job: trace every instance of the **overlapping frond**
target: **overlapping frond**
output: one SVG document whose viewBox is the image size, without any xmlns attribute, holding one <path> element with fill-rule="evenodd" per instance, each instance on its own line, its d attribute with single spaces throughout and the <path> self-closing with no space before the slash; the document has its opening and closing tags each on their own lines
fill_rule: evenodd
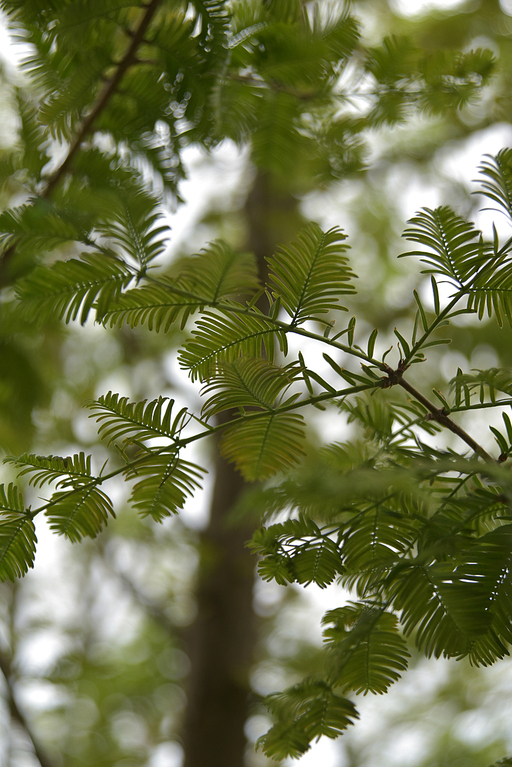
<svg viewBox="0 0 512 767">
<path fill-rule="evenodd" d="M 89 484 L 77 487 L 71 492 L 65 490 L 54 493 L 45 515 L 49 520 L 50 528 L 59 535 L 64 535 L 72 542 L 79 542 L 85 537 L 95 538 L 101 531 L 107 523 L 110 516 L 115 517 L 112 500 L 91 481 Z"/>
<path fill-rule="evenodd" d="M 187 409 L 182 407 L 176 415 L 173 411 L 174 400 L 164 397 L 149 401 L 130 402 L 127 397 L 122 397 L 118 394 L 109 392 L 90 405 L 95 412 L 92 416 L 99 423 L 98 434 L 110 444 L 118 439 L 124 442 L 144 442 L 151 439 L 165 438 L 173 442 L 179 436 L 188 419 Z"/>
<path fill-rule="evenodd" d="M 96 319 L 100 321 L 111 305 L 134 278 L 133 272 L 120 260 L 113 255 L 108 256 L 103 253 L 84 254 L 79 259 L 71 259 L 67 261 L 58 261 L 50 267 L 38 266 L 25 279 L 18 282 L 16 289 L 23 318 L 31 322 L 43 323 L 56 318 L 63 320 L 67 323 L 78 318 L 81 324 L 85 323 L 91 310 L 95 310 Z"/>
<path fill-rule="evenodd" d="M 400 512 L 394 507 L 397 503 L 383 502 L 368 503 L 368 508 L 356 513 L 343 532 L 343 547 L 344 563 L 347 574 L 351 579 L 361 573 L 369 573 L 390 567 L 406 552 L 410 550 L 417 536 L 417 526 L 412 515 L 407 513 L 407 500 L 403 498 Z M 392 485 L 389 494 L 393 494 Z"/>
<path fill-rule="evenodd" d="M 456 608 L 459 613 L 463 613 L 468 624 L 472 619 L 480 631 L 468 653 L 471 662 L 477 665 L 488 665 L 509 654 L 508 648 L 512 642 L 512 629 L 510 623 L 510 615 L 512 611 L 512 524 L 506 524 L 496 528 L 475 541 L 471 548 L 465 561 L 457 566 L 454 576 L 460 581 L 457 590 L 458 599 Z"/>
<path fill-rule="evenodd" d="M 193 495 L 196 490 L 201 487 L 200 481 L 205 471 L 199 466 L 181 459 L 178 451 L 148 451 L 147 455 L 138 460 L 136 466 L 127 470 L 127 476 L 131 478 L 139 478 L 133 488 L 130 501 L 134 508 L 144 517 L 151 516 L 156 522 L 161 522 L 165 517 L 177 513 L 183 506 L 187 497 Z"/>
<path fill-rule="evenodd" d="M 297 462 L 303 453 L 304 421 L 302 416 L 293 412 L 280 412 L 279 408 L 285 407 L 295 400 L 299 394 L 293 394 L 285 399 L 285 393 L 294 381 L 293 369 L 280 368 L 263 359 L 239 358 L 230 362 L 219 363 L 217 373 L 203 389 L 206 399 L 202 414 L 207 418 L 224 411 L 240 412 L 241 416 L 225 429 L 221 443 L 221 451 L 228 460 L 232 461 L 248 481 L 265 478 L 285 469 Z"/>
<path fill-rule="evenodd" d="M 324 630 L 324 640 L 327 644 L 329 654 L 327 662 L 332 683 L 346 691 L 352 690 L 356 693 L 385 693 L 391 684 L 398 680 L 407 668 L 410 655 L 405 641 L 399 632 L 397 617 L 380 608 L 359 604 L 350 604 L 344 607 L 328 611 L 322 619 L 322 623 L 329 627 Z"/>
<path fill-rule="evenodd" d="M 348 247 L 344 242 L 346 235 L 338 228 L 334 228 L 324 233 L 317 224 L 311 223 L 299 234 L 298 240 L 287 247 L 280 247 L 274 256 L 268 259 L 270 272 L 269 281 L 274 296 L 280 300 L 283 307 L 291 317 L 291 323 L 297 325 L 327 313 L 333 309 L 342 310 L 346 308 L 339 304 L 340 296 L 354 293 L 355 289 L 350 281 L 354 276 L 348 264 L 348 259 L 344 254 Z"/>
<path fill-rule="evenodd" d="M 242 357 L 261 358 L 262 352 L 269 363 L 274 361 L 277 346 L 283 353 L 287 350 L 286 335 L 276 327 L 275 323 L 263 313 L 253 310 L 250 314 L 241 312 L 205 312 L 197 322 L 191 338 L 185 344 L 179 355 L 180 365 L 189 372 L 192 379 L 208 380 L 223 362 L 233 362 Z"/>
<path fill-rule="evenodd" d="M 249 547 L 261 556 L 258 566 L 258 572 L 264 580 L 275 580 L 282 585 L 293 582 L 307 585 L 314 582 L 322 588 L 333 582 L 337 575 L 344 571 L 338 543 L 332 536 L 331 529 L 322 529 L 309 517 L 301 515 L 299 519 L 292 518 L 283 523 L 272 525 L 267 528 L 260 528 L 253 536 Z"/>
<path fill-rule="evenodd" d="M 484 179 L 481 183 L 482 193 L 488 198 L 499 205 L 501 209 L 505 212 L 508 218 L 512 219 L 512 148 L 501 149 L 496 156 L 486 155 L 479 168 L 480 172 Z"/>
<path fill-rule="evenodd" d="M 262 748 L 266 755 L 274 759 L 297 758 L 309 750 L 312 741 L 324 735 L 334 739 L 360 716 L 353 703 L 348 699 L 336 694 L 330 685 L 322 681 L 307 679 L 281 693 L 272 694 L 266 698 L 266 704 L 277 721 L 264 737 L 258 741 L 258 745 Z"/>
<path fill-rule="evenodd" d="M 490 616 L 482 613 L 473 607 L 471 590 L 458 589 L 452 567 L 439 563 L 428 565 L 420 561 L 400 564 L 390 590 L 393 597 L 394 607 L 401 611 L 401 620 L 406 636 L 414 632 L 416 645 L 428 656 L 465 657 L 470 651 L 474 642 L 483 631 L 482 621 L 489 624 Z M 464 599 L 466 610 L 460 610 L 460 598 Z M 475 622 L 475 611 L 480 619 Z"/>
<path fill-rule="evenodd" d="M 91 457 L 81 452 L 69 457 L 51 456 L 40 456 L 32 454 L 26 454 L 17 458 L 7 457 L 6 461 L 14 466 L 19 476 L 28 476 L 30 484 L 37 488 L 47 484 L 53 484 L 56 490 L 45 507 L 45 514 L 49 520 L 51 529 L 58 534 L 64 535 L 73 542 L 79 542 L 84 536 L 95 537 L 107 523 L 109 516 L 115 516 L 111 500 L 97 487 L 98 479 L 92 472 Z"/>
<path fill-rule="evenodd" d="M 37 540 L 33 521 L 30 514 L 30 509 L 26 509 L 21 492 L 11 482 L 6 489 L 5 485 L 0 485 L 0 580 L 9 580 L 14 581 L 27 573 L 28 569 L 33 567 Z"/>
<path fill-rule="evenodd" d="M 211 243 L 198 254 L 183 260 L 181 265 L 180 276 L 189 287 L 192 292 L 204 298 L 204 304 L 214 305 L 223 300 L 234 299 L 244 296 L 251 296 L 259 287 L 257 265 L 253 254 L 236 252 L 227 242 L 220 240 L 216 240 Z"/>
<path fill-rule="evenodd" d="M 470 279 L 485 262 L 486 254 L 481 238 L 481 234 L 471 223 L 454 213 L 450 207 L 444 206 L 434 209 L 425 208 L 409 221 L 409 226 L 404 232 L 404 237 L 425 246 L 427 250 L 407 251 L 403 256 L 420 256 L 422 261 L 428 265 L 427 273 L 442 274 L 457 286 L 466 285 Z"/>
<path fill-rule="evenodd" d="M 255 291 L 258 286 L 257 276 L 254 258 L 249 254 L 241 254 L 236 252 L 227 244 L 221 241 L 215 241 L 197 255 L 183 260 L 178 271 L 177 277 L 162 277 L 139 288 L 135 288 L 123 294 L 105 315 L 105 322 L 111 325 L 127 323 L 132 327 L 145 323 L 150 330 L 168 332 L 172 324 L 180 320 L 182 328 L 190 315 L 206 306 L 213 306 L 230 300 L 243 294 L 247 295 Z"/>
<path fill-rule="evenodd" d="M 283 400 L 283 395 L 289 388 L 295 379 L 295 367 L 281 368 L 264 359 L 239 358 L 230 362 L 225 361 L 220 363 L 217 375 L 211 379 L 203 389 L 205 401 L 202 411 L 206 418 L 210 418 L 214 415 L 227 410 L 236 409 L 244 413 L 255 408 L 272 413 L 279 407 L 290 403 L 297 398 L 299 394 L 294 394 L 287 400 Z"/>
<path fill-rule="evenodd" d="M 104 313 L 103 322 L 110 326 L 126 324 L 133 328 L 139 325 L 147 325 L 148 329 L 167 333 L 175 322 L 179 320 L 182 328 L 190 315 L 203 306 L 201 298 L 187 291 L 186 286 L 177 280 L 163 276 L 159 278 L 158 283 L 151 283 L 139 288 L 134 288 L 119 296 L 118 300 Z"/>
<path fill-rule="evenodd" d="M 299 413 L 270 413 L 260 415 L 254 419 L 241 417 L 236 423 L 226 428 L 221 441 L 221 453 L 233 463 L 247 481 L 263 480 L 296 464 L 304 454 L 303 445 L 305 434 L 305 421 Z"/>
</svg>

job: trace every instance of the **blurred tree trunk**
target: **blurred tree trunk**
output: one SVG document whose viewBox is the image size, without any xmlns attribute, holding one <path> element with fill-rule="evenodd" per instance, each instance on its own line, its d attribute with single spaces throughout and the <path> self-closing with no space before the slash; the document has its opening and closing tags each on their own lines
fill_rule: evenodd
<svg viewBox="0 0 512 767">
<path fill-rule="evenodd" d="M 235 519 L 231 513 L 247 486 L 236 470 L 221 457 L 217 448 L 215 462 L 215 482 L 208 526 L 202 534 L 200 543 L 201 559 L 196 595 L 198 614 L 188 633 L 186 649 L 191 662 L 191 671 L 187 691 L 187 706 L 182 734 L 182 741 L 185 754 L 184 767 L 244 767 L 246 740 L 244 729 L 249 712 L 250 700 L 249 674 L 258 637 L 256 616 L 253 609 L 253 595 L 255 562 L 245 545 L 254 530 L 254 516 Z M 265 256 L 271 255 L 277 244 L 285 242 L 301 221 L 296 199 L 286 192 L 277 190 L 270 175 L 259 171 L 246 201 L 247 240 L 245 247 L 255 253 L 262 281 L 266 278 Z"/>
</svg>

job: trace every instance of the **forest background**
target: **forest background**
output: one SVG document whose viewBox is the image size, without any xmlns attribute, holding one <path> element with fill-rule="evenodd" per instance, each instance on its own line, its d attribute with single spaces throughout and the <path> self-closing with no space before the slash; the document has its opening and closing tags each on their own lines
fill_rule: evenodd
<svg viewBox="0 0 512 767">
<path fill-rule="evenodd" d="M 9 765 L 181 765 L 263 765 L 270 762 L 253 744 L 272 724 L 259 697 L 295 682 L 320 665 L 320 619 L 325 609 L 346 603 L 347 595 L 339 586 L 300 588 L 253 580 L 255 559 L 244 547 L 260 520 L 254 501 L 240 504 L 248 488 L 207 443 L 197 447 L 193 458 L 210 470 L 203 495 L 196 495 L 178 516 L 159 522 L 139 517 L 127 507 L 127 492 L 120 483 L 113 491 L 117 517 L 97 538 L 74 546 L 50 533 L 37 518 L 39 548 L 34 570 L 13 584 L 2 584 L 0 667 L 4 676 L 0 762 Z M 140 153 L 161 173 L 165 220 L 173 226 L 169 248 L 160 260 L 163 269 L 220 236 L 236 249 L 253 251 L 261 259 L 295 238 L 305 221 L 316 220 L 324 230 L 340 225 L 350 236 L 350 261 L 359 278 L 352 307 L 369 333 L 377 327 L 385 337 L 416 309 L 412 289 L 420 284 L 418 263 L 395 258 L 408 247 L 399 239 L 407 221 L 421 207 L 448 203 L 490 233 L 491 215 L 475 213 L 481 201 L 470 195 L 481 158 L 511 144 L 510 113 L 511 9 L 506 4 L 485 0 L 411 12 L 399 4 L 352 2 L 349 7 L 362 26 L 361 50 L 380 45 L 387 34 L 408 36 L 415 51 L 490 49 L 497 62 L 482 91 L 461 103 L 400 104 L 384 99 L 364 130 L 353 115 L 368 114 L 368 93 L 344 96 L 348 122 L 322 134 L 324 153 L 312 149 L 311 136 L 290 133 L 297 106 L 312 98 L 307 71 L 314 59 L 285 68 L 282 61 L 262 61 L 277 102 L 267 104 L 256 125 L 245 122 L 243 95 L 236 91 L 206 94 L 217 122 L 186 126 L 187 103 L 174 102 L 171 124 L 182 140 L 170 150 L 164 121 L 157 123 L 153 144 L 138 135 Z M 3 264 L 2 365 L 0 372 L 0 438 L 5 454 L 32 453 L 66 455 L 86 449 L 100 466 L 108 455 L 83 404 L 111 390 L 135 400 L 165 396 L 199 411 L 199 386 L 190 384 L 175 358 L 184 333 L 179 329 L 158 335 L 147 330 L 45 322 L 41 328 L 11 312 L 11 287 L 34 268 L 34 245 L 42 262 L 70 258 L 77 246 L 58 239 L 42 248 L 37 222 L 32 221 L 36 237 Z M 511 671 L 506 660 L 489 669 L 414 657 L 414 669 L 383 699 L 363 698 L 360 720 L 337 741 L 319 742 L 299 763 L 337 766 L 472 764 L 484 766 L 512 751 L 509 732 Z M 85 73 L 77 103 L 58 104 L 63 113 L 53 116 L 54 137 L 42 156 L 32 109 L 40 109 L 46 74 L 31 63 L 23 75 L 6 63 L 2 76 L 3 206 L 19 205 L 58 170 L 99 88 L 87 49 L 88 21 L 82 57 L 72 64 Z M 454 348 L 433 351 L 426 375 L 428 386 L 445 390 L 458 369 L 510 366 L 510 328 L 499 329 L 493 319 L 477 324 L 454 320 Z M 367 434 L 372 424 L 357 423 L 357 413 L 318 412 L 307 422 L 310 462 L 321 444 Z M 108 135 L 122 144 L 123 120 L 135 119 L 121 85 L 114 108 L 83 146 L 108 152 Z M 56 29 L 70 7 L 65 3 L 20 3 L 21 15 L 41 29 L 54 13 Z M 293 22 L 294 2 L 269 4 L 284 25 Z M 180 193 L 186 199 L 190 224 L 179 237 Z M 24 153 L 25 175 L 13 163 L 13 133 Z M 243 60 L 231 86 L 251 87 Z M 122 21 L 134 29 L 142 10 L 133 4 Z M 487 433 L 490 419 L 471 413 L 472 428 Z M 344 86 L 359 88 L 358 71 L 346 68 Z M 405 51 L 398 43 L 388 50 L 387 67 Z M 245 669 L 238 677 L 233 672 L 233 658 Z M 494 441 L 491 433 L 480 440 L 488 450 Z M 5 11 L 15 13 L 18 3 L 4 3 Z M 182 181 L 183 162 L 192 181 Z M 237 137 L 231 120 L 244 128 Z M 323 3 L 327 16 L 337 6 Z M 195 4 L 196 15 L 209 4 Z M 5 466 L 6 482 L 15 475 Z M 6 235 L 5 252 L 13 245 Z"/>
</svg>

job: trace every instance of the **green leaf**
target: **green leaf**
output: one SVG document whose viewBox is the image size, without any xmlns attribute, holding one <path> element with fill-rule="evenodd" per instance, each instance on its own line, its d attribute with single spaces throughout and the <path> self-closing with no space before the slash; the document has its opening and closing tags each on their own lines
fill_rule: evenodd
<svg viewBox="0 0 512 767">
<path fill-rule="evenodd" d="M 212 306 L 221 301 L 232 299 L 238 299 L 242 296 L 250 295 L 259 289 L 258 271 L 254 255 L 250 253 L 241 253 L 233 250 L 229 244 L 221 240 L 217 240 L 212 242 L 197 255 L 183 260 L 180 272 L 180 277 L 192 293 L 204 297 L 204 303 Z"/>
<path fill-rule="evenodd" d="M 333 625 L 324 630 L 324 638 L 329 650 L 328 663 L 331 682 L 345 691 L 352 690 L 357 693 L 385 693 L 391 684 L 399 679 L 408 666 L 409 653 L 405 641 L 398 631 L 398 619 L 393 615 L 378 608 L 352 603 L 347 606 L 327 612 L 322 621 L 325 626 Z"/>
<path fill-rule="evenodd" d="M 52 496 L 49 508 L 44 512 L 49 520 L 52 531 L 65 536 L 72 542 L 79 542 L 85 537 L 95 538 L 107 523 L 109 516 L 115 517 L 112 501 L 92 481 L 84 486 L 80 486 L 71 492 L 67 490 L 58 492 Z"/>
<path fill-rule="evenodd" d="M 14 581 L 27 573 L 28 569 L 33 567 L 37 540 L 34 524 L 29 513 L 30 509 L 25 509 L 22 495 L 17 488 L 11 482 L 6 489 L 4 485 L 0 485 L 0 579 Z"/>
<path fill-rule="evenodd" d="M 279 368 L 261 359 L 243 359 L 230 363 L 222 363 L 217 376 L 203 390 L 209 396 L 202 410 L 207 418 L 224 411 L 237 409 L 244 414 L 225 429 L 221 443 L 222 454 L 236 465 L 246 480 L 252 481 L 270 476 L 296 463 L 303 454 L 304 421 L 301 415 L 291 412 L 279 412 L 279 407 L 283 407 L 293 402 L 298 395 L 294 395 L 283 401 L 283 393 L 293 383 L 294 374 L 289 370 Z"/>
<path fill-rule="evenodd" d="M 30 475 L 29 483 L 35 487 L 40 487 L 49 483 L 55 483 L 56 488 L 77 488 L 83 485 L 89 485 L 93 477 L 91 471 L 91 456 L 87 456 L 82 452 L 69 457 L 51 456 L 40 456 L 33 454 L 24 454 L 18 457 L 8 456 L 3 461 L 14 465 L 19 476 Z"/>
<path fill-rule="evenodd" d="M 281 760 L 289 757 L 296 758 L 309 750 L 312 741 L 322 736 L 336 739 L 359 716 L 354 704 L 349 700 L 334 693 L 330 686 L 324 682 L 307 679 L 283 692 L 270 695 L 265 700 L 267 706 L 277 721 L 265 736 L 259 739 L 258 745 L 268 757 Z"/>
<path fill-rule="evenodd" d="M 240 358 L 233 361 L 219 363 L 217 375 L 211 378 L 209 383 L 203 388 L 202 393 L 208 397 L 201 412 L 208 418 L 225 410 L 238 409 L 245 413 L 245 408 L 273 412 L 279 407 L 293 401 L 299 395 L 294 395 L 284 403 L 282 393 L 290 387 L 296 378 L 298 371 L 295 367 L 281 368 L 263 359 Z"/>
<path fill-rule="evenodd" d="M 446 276 L 458 286 L 466 285 L 470 279 L 485 262 L 486 254 L 481 244 L 481 233 L 471 224 L 453 212 L 451 208 L 446 206 L 433 209 L 425 208 L 409 221 L 409 226 L 404 232 L 403 236 L 426 247 L 428 250 L 411 251 L 401 254 L 403 256 L 420 256 L 422 262 L 428 264 L 427 272 Z"/>
<path fill-rule="evenodd" d="M 142 185 L 131 179 L 131 183 L 126 181 L 120 194 L 112 195 L 104 215 L 96 227 L 100 233 L 109 239 L 111 246 L 118 246 L 119 257 L 130 259 L 138 269 L 139 275 L 144 274 L 151 262 L 163 252 L 166 239 L 165 235 L 169 232 L 168 226 L 157 224 L 162 221 L 162 215 L 158 208 L 158 199 L 146 191 Z"/>
<path fill-rule="evenodd" d="M 375 345 L 376 340 L 378 335 L 378 329 L 374 329 L 370 335 L 368 342 L 367 349 L 367 353 L 368 357 L 372 358 L 373 356 Z"/>
<path fill-rule="evenodd" d="M 173 278 L 165 276 L 142 287 L 133 289 L 120 296 L 118 301 L 105 316 L 105 322 L 114 325 L 129 324 L 132 328 L 140 324 L 147 324 L 148 328 L 167 333 L 173 324 L 179 319 L 183 328 L 191 313 L 206 306 L 214 306 L 256 291 L 259 286 L 254 258 L 251 254 L 241 254 L 234 251 L 223 241 L 215 241 L 197 255 L 184 259 L 179 265 L 177 277 Z"/>
<path fill-rule="evenodd" d="M 490 624 L 491 616 L 480 610 L 473 602 L 478 591 L 474 588 L 462 589 L 458 586 L 459 577 L 454 568 L 442 563 L 434 563 L 429 566 L 419 561 L 408 564 L 404 562 L 396 568 L 391 585 L 394 607 L 401 611 L 401 620 L 406 636 L 414 631 L 416 644 L 429 657 L 433 655 L 438 658 L 442 655 L 460 658 L 470 654 L 475 642 Z"/>
<path fill-rule="evenodd" d="M 200 480 L 205 471 L 198 465 L 180 459 L 177 451 L 150 451 L 137 462 L 136 466 L 127 468 L 127 476 L 131 478 L 140 478 L 134 485 L 130 501 L 143 518 L 148 516 L 157 522 L 162 522 L 164 518 L 175 513 L 184 506 L 187 496 L 192 496 L 197 488 L 200 488 Z"/>
<path fill-rule="evenodd" d="M 506 214 L 510 220 L 512 217 L 512 149 L 508 148 L 500 150 L 496 156 L 488 155 L 484 156 L 490 159 L 483 161 L 479 168 L 480 172 L 484 179 L 481 185 L 482 192 L 485 196 L 498 204 Z"/>
<path fill-rule="evenodd" d="M 130 290 L 119 296 L 118 300 L 110 306 L 104 315 L 103 322 L 111 327 L 115 325 L 121 326 L 126 322 L 131 328 L 146 324 L 149 330 L 168 332 L 174 323 L 180 320 L 183 329 L 190 315 L 201 308 L 204 304 L 201 298 L 190 293 L 180 281 L 160 276 L 158 284 L 152 284 Z"/>
<path fill-rule="evenodd" d="M 205 312 L 197 323 L 191 339 L 186 342 L 183 349 L 179 354 L 179 361 L 182 368 L 188 369 L 192 379 L 208 380 L 218 372 L 226 362 L 233 362 L 243 357 L 259 358 L 263 354 L 270 363 L 274 360 L 277 345 L 284 354 L 287 350 L 286 335 L 267 317 L 256 309 L 249 314 L 234 312 Z"/>
<path fill-rule="evenodd" d="M 107 440 L 109 445 L 116 440 L 122 439 L 124 443 L 135 442 L 143 442 L 151 439 L 164 437 L 174 442 L 188 421 L 188 414 L 186 408 L 182 408 L 173 418 L 174 400 L 164 397 L 148 402 L 144 400 L 136 403 L 130 402 L 128 398 L 109 392 L 88 407 L 94 410 L 96 414 L 90 416 L 100 424 L 98 432 L 101 437 Z"/>
<path fill-rule="evenodd" d="M 312 223 L 303 229 L 296 242 L 287 247 L 280 247 L 275 255 L 268 259 L 270 272 L 269 280 L 273 295 L 281 299 L 281 304 L 290 316 L 292 325 L 297 325 L 328 312 L 333 309 L 344 310 L 339 301 L 341 295 L 354 293 L 355 289 L 349 282 L 355 276 L 347 265 L 348 259 L 343 255 L 348 246 L 343 243 L 346 237 L 339 228 L 334 228 L 324 233 L 317 224 Z"/>
<path fill-rule="evenodd" d="M 30 322 L 44 323 L 55 318 L 62 319 L 67 323 L 78 318 L 83 325 L 93 307 L 96 311 L 96 319 L 100 320 L 111 305 L 132 280 L 134 276 L 121 260 L 99 254 L 83 254 L 80 260 L 72 259 L 64 262 L 58 261 L 51 267 L 37 266 L 27 278 L 19 282 L 16 288 L 21 308 L 22 316 Z"/>
<path fill-rule="evenodd" d="M 485 312 L 490 317 L 494 314 L 499 325 L 503 325 L 504 316 L 512 326 L 512 240 L 508 240 L 502 248 L 499 247 L 499 242 L 496 236 L 487 258 L 485 266 L 475 277 L 471 284 L 467 306 L 468 310 L 477 312 L 479 319 L 483 319 Z"/>
</svg>

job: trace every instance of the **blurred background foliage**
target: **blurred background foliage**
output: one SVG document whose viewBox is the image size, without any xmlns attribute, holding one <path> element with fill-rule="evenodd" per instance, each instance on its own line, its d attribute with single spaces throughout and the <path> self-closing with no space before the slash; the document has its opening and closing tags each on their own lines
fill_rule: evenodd
<svg viewBox="0 0 512 767">
<path fill-rule="evenodd" d="M 52 767 L 179 767 L 183 758 L 180 736 L 186 702 L 185 686 L 191 663 L 183 649 L 199 606 L 193 592 L 215 553 L 200 534 L 207 522 L 212 480 L 181 516 L 157 525 L 123 509 L 124 489 L 118 488 L 118 518 L 96 541 L 73 546 L 49 535 L 42 522 L 37 524 L 41 547 L 34 571 L 16 585 L 0 585 L 0 664 L 4 675 L 0 683 L 0 764 L 10 767 Z M 349 5 L 362 22 L 364 43 L 376 46 L 385 34 L 405 35 L 423 50 L 490 48 L 498 60 L 496 73 L 480 100 L 457 113 L 423 115 L 367 132 L 364 146 L 355 117 L 333 125 L 332 134 L 319 137 L 315 130 L 291 153 L 282 127 L 294 119 L 295 98 L 283 92 L 265 106 L 250 151 L 225 139 L 209 153 L 194 146 L 194 134 L 184 155 L 189 179 L 179 187 L 186 204 L 168 217 L 175 232 L 168 258 L 176 259 L 220 235 L 237 248 L 251 247 L 251 235 L 264 219 L 269 241 L 290 239 L 302 218 L 317 220 L 323 227 L 341 225 L 350 234 L 352 266 L 360 276 L 356 301 L 369 326 L 390 337 L 398 317 L 409 315 L 413 288 L 419 281 L 417 264 L 395 260 L 404 247 L 399 238 L 407 220 L 419 207 L 446 202 L 470 217 L 477 206 L 470 184 L 482 155 L 512 144 L 512 4 L 507 0 L 472 0 L 440 4 L 354 0 Z M 111 388 L 135 399 L 167 395 L 187 403 L 199 396 L 179 370 L 174 356 L 182 332 L 159 336 L 148 332 L 52 326 L 41 332 L 14 321 L 7 303 L 0 316 L 0 443 L 5 454 L 32 451 L 57 454 L 86 447 L 101 465 L 105 456 L 82 404 Z M 506 660 L 484 673 L 465 664 L 419 661 L 403 682 L 382 699 L 361 702 L 362 720 L 338 742 L 319 745 L 299 763 L 327 767 L 485 767 L 512 750 L 510 730 L 512 665 Z M 252 748 L 269 724 L 258 697 L 293 682 L 318 663 L 321 612 L 347 598 L 340 589 L 306 591 L 255 582 L 253 606 L 258 617 L 258 641 L 251 673 L 251 713 L 246 725 L 248 767 L 262 767 L 269 762 Z M 459 349 L 464 349 L 464 368 L 512 364 L 510 333 L 487 321 L 474 325 L 461 321 L 453 332 Z M 428 369 L 414 372 L 432 385 L 446 384 L 462 360 L 444 349 L 431 355 Z M 223 103 L 238 108 L 240 124 L 252 120 L 258 97 L 245 84 L 229 81 Z M 341 420 L 334 425 L 319 413 L 309 448 L 358 428 Z M 258 194 L 266 184 L 279 202 L 274 223 L 258 205 Z M 16 76 L 7 62 L 2 72 L 2 99 L 11 99 Z M 291 87 L 311 87 L 306 50 L 303 83 L 286 83 Z M 320 142 L 325 151 L 313 157 L 308 153 L 307 140 Z M 198 461 L 212 468 L 213 459 L 201 446 Z M 17 189 L 3 187 L 1 204 L 11 201 Z M 220 114 L 217 131 L 229 134 Z M 336 155 L 341 135 L 346 152 Z M 287 71 L 279 71 L 280 82 L 286 82 Z"/>
</svg>

